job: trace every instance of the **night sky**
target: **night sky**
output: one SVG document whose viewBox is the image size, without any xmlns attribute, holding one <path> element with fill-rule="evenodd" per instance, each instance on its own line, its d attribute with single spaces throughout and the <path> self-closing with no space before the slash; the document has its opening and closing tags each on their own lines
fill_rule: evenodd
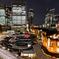
<svg viewBox="0 0 59 59">
<path fill-rule="evenodd" d="M 59 14 L 59 0 L 0 0 L 0 4 L 5 4 L 7 6 L 11 6 L 11 1 L 26 1 L 27 3 L 27 13 L 28 15 L 28 11 L 31 7 L 34 11 L 34 24 L 37 25 L 43 24 L 45 21 L 46 9 L 47 7 L 54 8 L 55 8 L 55 14 Z M 28 17 L 28 16 L 27 15 L 27 17 Z"/>
</svg>

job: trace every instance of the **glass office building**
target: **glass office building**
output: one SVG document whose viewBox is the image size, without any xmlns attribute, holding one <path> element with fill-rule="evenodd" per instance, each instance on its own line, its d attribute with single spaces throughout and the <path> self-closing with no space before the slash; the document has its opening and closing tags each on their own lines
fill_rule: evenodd
<svg viewBox="0 0 59 59">
<path fill-rule="evenodd" d="M 48 28 L 55 28 L 56 27 L 55 23 L 56 25 L 55 21 L 56 21 L 54 13 L 55 9 L 53 8 L 54 9 L 50 8 L 47 8 L 46 11 L 45 23 L 45 27 Z"/>
<path fill-rule="evenodd" d="M 34 13 L 33 9 L 30 9 L 28 13 L 28 17 L 29 15 L 28 19 L 29 29 L 30 32 L 31 27 L 35 26 L 34 25 L 33 21 L 34 23 Z"/>
<path fill-rule="evenodd" d="M 12 26 L 21 26 L 26 25 L 26 20 L 27 16 L 26 11 L 26 2 L 12 2 Z"/>
<path fill-rule="evenodd" d="M 8 26 L 12 26 L 10 25 L 11 23 L 10 24 L 11 19 L 11 7 L 9 6 L 7 7 L 6 5 L 6 25 Z"/>
<path fill-rule="evenodd" d="M 5 15 L 6 17 L 5 8 L 5 7 L 2 3 L 0 6 L 0 25 L 5 25 L 6 21 Z"/>
</svg>

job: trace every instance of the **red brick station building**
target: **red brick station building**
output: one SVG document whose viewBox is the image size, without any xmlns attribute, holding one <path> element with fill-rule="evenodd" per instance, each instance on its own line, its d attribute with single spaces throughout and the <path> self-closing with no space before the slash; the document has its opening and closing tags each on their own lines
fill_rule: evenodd
<svg viewBox="0 0 59 59">
<path fill-rule="evenodd" d="M 32 33 L 37 35 L 37 38 L 41 39 L 43 44 L 43 48 L 44 46 L 48 52 L 56 54 L 59 54 L 59 23 L 58 26 L 57 25 L 56 30 L 44 31 L 40 29 L 32 29 L 31 31 Z M 44 34 L 44 35 L 43 36 L 43 34 Z"/>
</svg>

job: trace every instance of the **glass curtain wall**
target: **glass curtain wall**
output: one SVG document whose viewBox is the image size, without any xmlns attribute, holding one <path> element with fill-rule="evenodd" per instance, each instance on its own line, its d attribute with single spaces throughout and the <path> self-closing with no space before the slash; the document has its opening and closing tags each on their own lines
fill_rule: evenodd
<svg viewBox="0 0 59 59">
<path fill-rule="evenodd" d="M 5 10 L 4 9 L 0 9 L 0 24 L 3 25 L 5 24 Z"/>
<path fill-rule="evenodd" d="M 12 20 L 13 18 L 13 24 L 16 25 L 14 24 L 18 25 L 22 25 L 26 24 L 26 13 L 25 6 L 18 5 L 17 7 L 17 5 L 13 5 L 12 11 L 13 13 Z"/>
</svg>

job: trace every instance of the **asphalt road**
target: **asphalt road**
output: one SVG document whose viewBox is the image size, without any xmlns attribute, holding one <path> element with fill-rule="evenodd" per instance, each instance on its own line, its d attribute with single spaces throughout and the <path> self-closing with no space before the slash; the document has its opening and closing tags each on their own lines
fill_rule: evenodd
<svg viewBox="0 0 59 59">
<path fill-rule="evenodd" d="M 5 50 L 0 48 L 0 56 L 4 59 L 19 59 L 17 58 L 8 51 Z"/>
</svg>

